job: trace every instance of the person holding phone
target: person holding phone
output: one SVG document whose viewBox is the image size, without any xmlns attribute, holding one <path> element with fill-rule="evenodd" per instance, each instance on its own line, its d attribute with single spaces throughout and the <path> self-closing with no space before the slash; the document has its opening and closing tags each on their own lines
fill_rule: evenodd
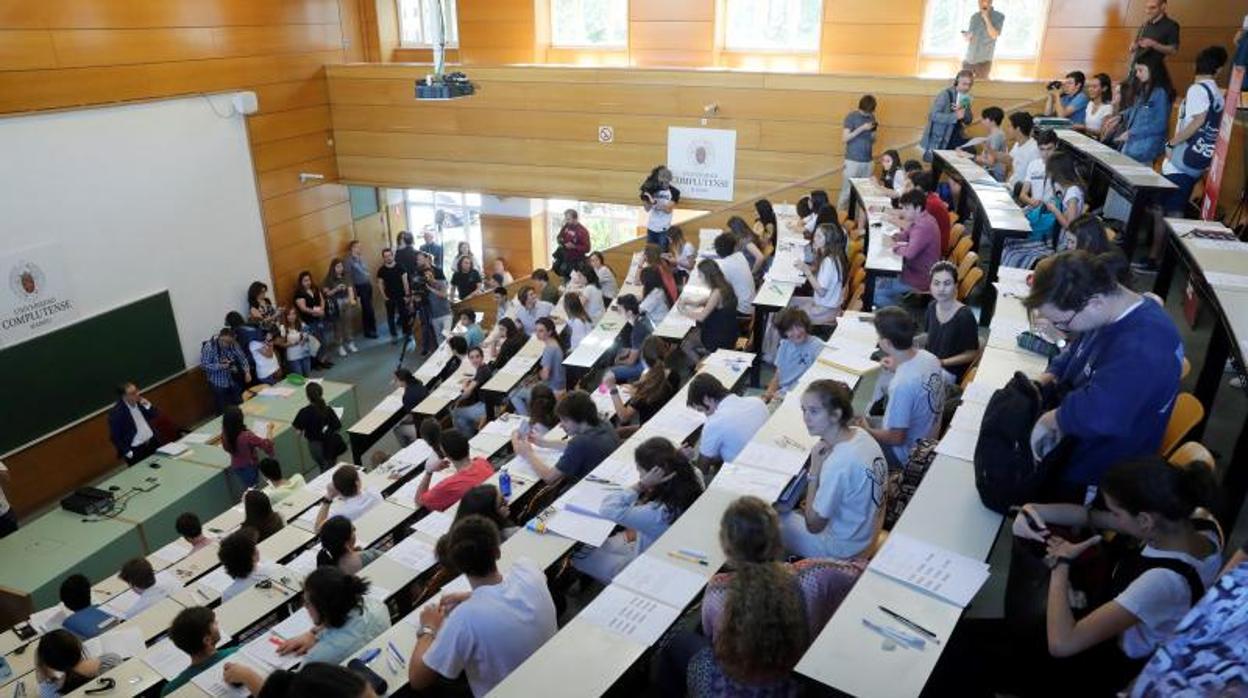
<svg viewBox="0 0 1248 698">
<path fill-rule="evenodd" d="M 1004 21 L 1004 14 L 992 8 L 992 0 L 978 0 L 978 11 L 970 17 L 967 30 L 961 32 L 968 44 L 962 68 L 972 73 L 974 77 L 987 79 L 990 73 L 995 50 L 995 45 L 1001 33 Z"/>
<path fill-rule="evenodd" d="M 841 211 L 848 208 L 851 178 L 870 178 L 873 167 L 873 147 L 878 130 L 878 123 L 874 114 L 877 104 L 876 99 L 869 94 L 861 97 L 856 110 L 848 114 L 843 121 L 842 138 L 845 148 L 843 176 L 843 182 L 837 206 Z"/>
<path fill-rule="evenodd" d="M 964 69 L 958 72 L 952 85 L 942 90 L 933 101 L 929 111 L 928 121 L 920 143 L 925 163 L 932 160 L 932 151 L 956 148 L 966 141 L 963 131 L 964 127 L 971 125 L 973 118 L 971 108 L 971 91 L 976 75 L 970 70 Z"/>
<path fill-rule="evenodd" d="M 654 168 L 641 186 L 640 195 L 644 209 L 648 213 L 647 228 L 647 244 L 658 244 L 663 252 L 667 251 L 669 242 L 667 231 L 672 222 L 672 212 L 680 197 L 679 190 L 671 185 L 672 173 L 666 166 L 661 165 Z"/>
</svg>

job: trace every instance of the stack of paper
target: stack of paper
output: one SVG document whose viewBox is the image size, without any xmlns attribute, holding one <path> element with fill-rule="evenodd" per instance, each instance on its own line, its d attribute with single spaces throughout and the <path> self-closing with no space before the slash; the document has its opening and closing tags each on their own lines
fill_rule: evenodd
<svg viewBox="0 0 1248 698">
<path fill-rule="evenodd" d="M 894 531 L 888 538 L 886 543 L 870 562 L 869 569 L 920 589 L 964 608 L 970 603 L 989 575 L 989 567 L 987 563 L 958 554 Z"/>
<path fill-rule="evenodd" d="M 244 655 L 274 669 L 289 669 L 302 661 L 301 657 L 294 653 L 283 655 L 278 654 L 277 650 L 288 638 L 284 637 L 271 629 L 241 647 L 239 654 Z"/>
<path fill-rule="evenodd" d="M 494 434 L 509 437 L 524 424 L 528 421 L 526 417 L 520 417 L 512 413 L 502 415 L 486 424 L 480 433 Z"/>
<path fill-rule="evenodd" d="M 258 396 L 268 398 L 283 398 L 293 396 L 295 392 L 294 388 L 278 386 L 269 386 L 258 393 Z"/>
<path fill-rule="evenodd" d="M 189 446 L 177 441 L 162 445 L 156 451 L 161 454 L 173 457 L 179 456 L 189 450 Z"/>
<path fill-rule="evenodd" d="M 32 613 L 28 620 L 31 626 L 43 634 L 60 627 L 63 622 L 71 613 L 63 604 L 59 603 L 51 607 Z"/>
<path fill-rule="evenodd" d="M 610 535 L 616 525 L 614 521 L 580 513 L 564 508 L 560 508 L 546 520 L 546 530 L 553 533 L 597 547 L 601 546 Z"/>
<path fill-rule="evenodd" d="M 418 536 L 412 534 L 386 552 L 385 556 L 412 570 L 415 574 L 419 574 L 432 567 L 437 561 L 434 547 Z"/>
<path fill-rule="evenodd" d="M 149 648 L 142 658 L 145 663 L 167 680 L 172 680 L 190 666 L 190 657 L 186 653 L 174 646 L 171 639 L 166 637 Z"/>
<path fill-rule="evenodd" d="M 184 539 L 179 537 L 151 554 L 149 558 L 154 565 L 160 563 L 160 567 L 168 567 L 174 565 L 192 552 L 192 546 Z"/>
<path fill-rule="evenodd" d="M 449 531 L 455 519 L 455 513 L 449 510 L 440 512 L 436 511 L 431 512 L 414 524 L 414 530 L 418 531 L 430 537 L 431 539 L 436 540 Z"/>
</svg>

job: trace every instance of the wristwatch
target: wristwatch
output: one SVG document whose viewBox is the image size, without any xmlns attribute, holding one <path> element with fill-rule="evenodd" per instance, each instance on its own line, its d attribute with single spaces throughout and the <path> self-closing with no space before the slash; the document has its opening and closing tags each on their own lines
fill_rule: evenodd
<svg viewBox="0 0 1248 698">
<path fill-rule="evenodd" d="M 432 637 L 432 636 L 436 635 L 436 629 L 431 626 L 427 625 L 422 625 L 418 631 L 417 636 L 418 639 L 422 638 L 427 635 Z"/>
</svg>

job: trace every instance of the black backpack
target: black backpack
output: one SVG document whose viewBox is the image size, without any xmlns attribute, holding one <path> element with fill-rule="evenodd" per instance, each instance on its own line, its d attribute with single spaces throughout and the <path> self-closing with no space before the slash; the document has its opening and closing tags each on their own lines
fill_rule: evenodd
<svg viewBox="0 0 1248 698">
<path fill-rule="evenodd" d="M 1004 514 L 1012 507 L 1034 500 L 1048 478 L 1049 468 L 1054 459 L 1049 456 L 1037 463 L 1029 440 L 1036 422 L 1045 409 L 1045 398 L 1039 385 L 1020 372 L 1016 372 L 1010 382 L 993 393 L 985 410 L 974 454 L 975 481 L 982 503 L 994 511 Z"/>
</svg>

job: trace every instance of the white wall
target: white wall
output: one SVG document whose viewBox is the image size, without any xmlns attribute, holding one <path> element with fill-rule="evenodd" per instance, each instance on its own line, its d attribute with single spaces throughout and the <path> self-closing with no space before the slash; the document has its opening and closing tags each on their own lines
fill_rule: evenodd
<svg viewBox="0 0 1248 698">
<path fill-rule="evenodd" d="M 256 186 L 243 116 L 234 115 L 228 99 L 198 97 L 0 119 L 0 253 L 50 241 L 61 242 L 81 319 L 165 289 L 170 293 L 187 366 L 197 364 L 200 343 L 221 327 L 226 311 L 245 307 L 245 290 L 253 279 L 271 283 Z"/>
</svg>

